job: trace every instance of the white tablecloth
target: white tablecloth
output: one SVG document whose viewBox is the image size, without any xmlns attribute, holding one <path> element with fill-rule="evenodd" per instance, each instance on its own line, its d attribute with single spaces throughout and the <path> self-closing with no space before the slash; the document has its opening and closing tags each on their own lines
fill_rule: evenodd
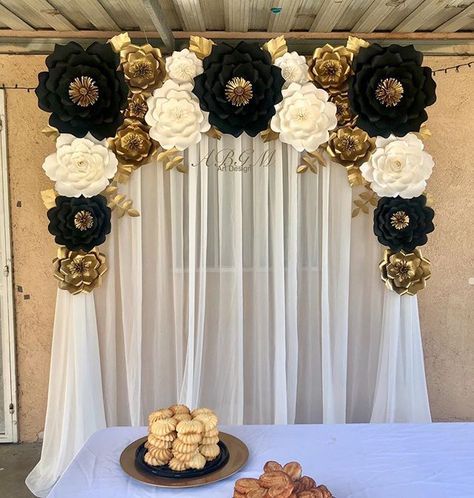
<svg viewBox="0 0 474 498">
<path fill-rule="evenodd" d="M 122 472 L 119 462 L 120 453 L 129 443 L 146 434 L 146 428 L 115 427 L 98 432 L 90 438 L 49 494 L 49 498 L 143 498 L 150 497 L 231 498 L 235 480 L 240 477 L 258 477 L 266 460 L 276 460 L 283 464 L 294 459 L 302 463 L 304 472 L 327 486 L 337 498 L 474 498 L 474 424 L 453 423 L 423 425 L 405 424 L 296 425 L 292 426 L 234 426 L 220 428 L 243 440 L 249 447 L 250 457 L 246 466 L 236 475 L 227 480 L 200 488 L 177 490 L 153 488 L 135 481 Z"/>
</svg>

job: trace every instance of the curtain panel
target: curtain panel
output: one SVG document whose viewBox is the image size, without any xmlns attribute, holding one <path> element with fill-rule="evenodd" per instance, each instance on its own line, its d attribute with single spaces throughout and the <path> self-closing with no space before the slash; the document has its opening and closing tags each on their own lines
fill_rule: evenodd
<svg viewBox="0 0 474 498">
<path fill-rule="evenodd" d="M 400 296 L 385 289 L 377 267 L 383 251 L 372 231 L 372 214 L 351 218 L 353 194 L 344 167 L 330 163 L 315 173 L 296 174 L 300 154 L 278 141 L 265 143 L 259 138 L 222 136 L 221 141 L 207 137 L 186 152 L 189 174 L 165 171 L 160 163 L 147 165 L 137 171 L 121 189 L 141 212 L 141 217 L 114 219 L 114 228 L 104 247 L 110 267 L 103 284 L 88 301 L 91 333 L 97 335 L 88 344 L 100 370 L 94 381 L 101 389 L 100 401 L 107 425 L 144 425 L 149 411 L 178 402 L 214 408 L 223 424 L 269 424 L 375 422 L 429 422 L 430 418 L 416 297 Z M 55 458 L 47 448 L 71 444 L 76 452 L 81 444 L 68 433 L 57 436 L 65 411 L 54 409 L 62 389 L 82 391 L 88 376 L 58 380 L 57 361 L 65 370 L 68 360 L 56 358 L 61 353 L 53 348 L 50 392 L 42 460 L 27 479 L 33 492 L 52 485 L 65 463 L 51 465 Z M 74 310 L 83 298 L 61 292 L 60 300 L 71 304 L 57 308 L 54 337 L 74 334 Z M 82 424 L 79 416 L 78 425 L 90 434 L 93 428 Z M 67 351 L 67 358 L 74 359 L 74 351 Z M 103 425 L 98 416 L 97 429 Z M 71 434 L 79 429 L 69 426 Z"/>
</svg>

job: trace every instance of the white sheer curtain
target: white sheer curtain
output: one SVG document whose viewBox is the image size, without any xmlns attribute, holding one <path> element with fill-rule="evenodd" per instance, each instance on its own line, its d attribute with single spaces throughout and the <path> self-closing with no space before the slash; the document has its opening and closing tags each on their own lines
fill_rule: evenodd
<svg viewBox="0 0 474 498">
<path fill-rule="evenodd" d="M 218 141 L 206 137 L 188 152 L 189 175 L 165 171 L 161 165 L 150 164 L 135 173 L 123 189 L 141 212 L 141 217 L 116 220 L 105 248 L 110 269 L 95 297 L 104 406 L 107 425 L 144 424 L 148 413 L 157 407 L 179 402 L 215 408 L 223 424 L 261 423 L 430 422 L 416 298 L 399 296 L 384 289 L 377 266 L 383 252 L 373 235 L 371 215 L 351 219 L 352 195 L 344 167 L 331 163 L 317 174 L 296 174 L 299 154 L 276 141 L 266 145 L 259 139 L 224 137 Z M 47 464 L 44 456 L 36 473 Z"/>
</svg>

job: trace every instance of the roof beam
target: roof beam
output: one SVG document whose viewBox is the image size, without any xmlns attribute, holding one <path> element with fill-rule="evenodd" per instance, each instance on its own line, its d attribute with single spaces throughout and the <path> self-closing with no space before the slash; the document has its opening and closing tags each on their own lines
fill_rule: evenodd
<svg viewBox="0 0 474 498">
<path fill-rule="evenodd" d="M 34 28 L 28 24 L 19 17 L 4 6 L 0 4 L 0 17 L 3 23 L 7 25 L 10 28 L 14 30 L 33 30 Z"/>
<path fill-rule="evenodd" d="M 206 27 L 199 0 L 174 0 L 174 4 L 179 15 L 182 21 L 183 27 L 184 30 L 193 31 L 205 31 Z M 155 3 L 159 3 L 156 0 Z"/>
<path fill-rule="evenodd" d="M 90 21 L 98 30 L 116 30 L 120 31 L 120 28 L 100 3 L 94 0 L 75 0 L 78 6 L 82 12 Z"/>
<path fill-rule="evenodd" d="M 281 31 L 285 32 L 290 30 L 294 24 L 299 7 L 300 2 L 293 0 L 280 0 L 278 3 L 278 7 L 281 7 L 281 12 L 276 14 L 272 13 L 270 18 L 268 27 L 268 31 L 273 32 Z"/>
<path fill-rule="evenodd" d="M 453 17 L 438 27 L 433 31 L 437 32 L 454 32 L 462 28 L 473 20 L 474 16 L 474 3 L 473 3 L 458 14 Z"/>
<path fill-rule="evenodd" d="M 339 20 L 342 16 L 344 12 L 353 1 L 354 0 L 342 0 L 338 2 L 333 1 L 329 2 L 324 2 L 310 28 L 309 31 L 314 32 L 331 32 Z"/>
<path fill-rule="evenodd" d="M 43 22 L 52 28 L 59 31 L 67 31 L 74 30 L 77 28 L 64 17 L 61 13 L 45 0 L 30 0 L 22 3 L 17 0 L 2 0 L 2 4 L 13 13 L 13 12 L 22 18 L 27 20 L 32 26 L 39 25 L 44 25 Z"/>
<path fill-rule="evenodd" d="M 224 0 L 224 8 L 225 26 L 227 31 L 238 31 L 247 32 L 250 24 L 251 0 Z"/>
<path fill-rule="evenodd" d="M 379 25 L 396 7 L 391 5 L 387 2 L 379 0 L 374 0 L 367 10 L 364 13 L 352 29 L 353 31 L 364 32 L 373 32 Z"/>
<path fill-rule="evenodd" d="M 167 49 L 171 51 L 174 49 L 175 43 L 175 39 L 171 30 L 165 19 L 164 13 L 161 6 L 157 0 L 143 0 L 143 5 L 164 44 Z"/>
<path fill-rule="evenodd" d="M 393 31 L 400 32 L 410 32 L 415 31 L 423 25 L 428 20 L 436 14 L 438 9 L 442 9 L 448 4 L 448 0 L 424 0 L 421 4 L 406 17 L 399 25 L 395 27 Z"/>
</svg>

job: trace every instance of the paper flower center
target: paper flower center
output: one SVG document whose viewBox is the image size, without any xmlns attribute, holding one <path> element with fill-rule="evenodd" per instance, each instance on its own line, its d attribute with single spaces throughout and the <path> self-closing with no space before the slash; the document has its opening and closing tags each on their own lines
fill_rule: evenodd
<svg viewBox="0 0 474 498">
<path fill-rule="evenodd" d="M 138 151 L 139 150 L 143 147 L 144 141 L 143 137 L 140 135 L 136 133 L 128 133 L 123 139 L 123 147 L 128 150 L 134 152 Z"/>
<path fill-rule="evenodd" d="M 81 257 L 76 257 L 69 263 L 67 267 L 72 277 L 74 278 L 82 276 L 88 272 L 91 266 L 92 262 L 88 261 Z"/>
<path fill-rule="evenodd" d="M 81 210 L 76 213 L 74 217 L 74 225 L 78 230 L 83 231 L 89 230 L 93 227 L 94 223 L 94 218 L 90 211 L 85 210 Z"/>
<path fill-rule="evenodd" d="M 379 82 L 375 91 L 375 95 L 377 100 L 383 105 L 387 107 L 394 107 L 399 104 L 403 96 L 404 90 L 403 86 L 400 81 L 394 78 L 385 78 Z"/>
<path fill-rule="evenodd" d="M 149 61 L 145 60 L 139 60 L 130 65 L 129 73 L 132 78 L 146 79 L 150 79 L 154 73 L 152 65 Z"/>
<path fill-rule="evenodd" d="M 177 64 L 173 66 L 173 72 L 176 76 L 178 79 L 183 80 L 192 79 L 194 75 L 195 69 L 194 65 L 192 63 L 184 61 L 182 61 L 177 63 Z"/>
<path fill-rule="evenodd" d="M 338 79 L 341 75 L 342 71 L 342 67 L 339 61 L 332 60 L 328 60 L 323 62 L 320 66 L 320 73 L 321 75 L 330 79 Z"/>
<path fill-rule="evenodd" d="M 360 145 L 357 137 L 347 135 L 342 137 L 339 144 L 342 151 L 348 153 L 357 151 Z"/>
<path fill-rule="evenodd" d="M 72 82 L 70 82 L 68 91 L 69 97 L 73 103 L 81 107 L 88 107 L 96 103 L 99 97 L 99 90 L 95 81 L 89 76 L 76 77 Z"/>
<path fill-rule="evenodd" d="M 128 112 L 132 117 L 136 117 L 140 119 L 143 119 L 148 109 L 147 106 L 146 101 L 142 101 L 133 99 L 134 100 L 130 100 L 128 108 Z"/>
<path fill-rule="evenodd" d="M 233 105 L 238 107 L 239 106 L 247 105 L 253 97 L 253 91 L 251 83 L 241 77 L 235 77 L 227 82 L 225 89 L 225 95 L 227 100 Z"/>
<path fill-rule="evenodd" d="M 401 210 L 396 212 L 391 216 L 390 221 L 391 225 L 397 230 L 401 230 L 407 228 L 410 222 L 410 220 L 409 215 L 405 212 Z"/>
<path fill-rule="evenodd" d="M 282 70 L 282 74 L 283 78 L 287 81 L 293 81 L 297 79 L 298 75 L 298 68 L 293 65 L 287 65 L 289 66 L 285 66 Z"/>
<path fill-rule="evenodd" d="M 410 262 L 403 260 L 398 260 L 393 265 L 393 273 L 395 277 L 402 281 L 410 279 L 414 277 L 415 272 Z"/>
</svg>

